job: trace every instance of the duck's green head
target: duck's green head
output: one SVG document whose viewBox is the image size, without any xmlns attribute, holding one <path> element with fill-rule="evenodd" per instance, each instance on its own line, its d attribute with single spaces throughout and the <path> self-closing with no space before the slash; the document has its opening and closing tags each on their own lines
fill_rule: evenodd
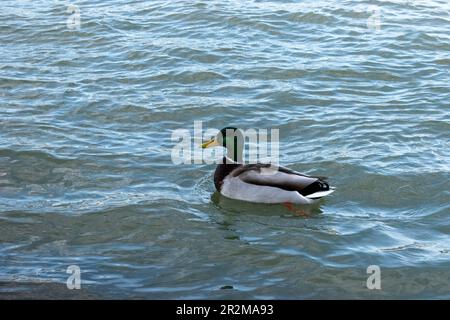
<svg viewBox="0 0 450 320">
<path fill-rule="evenodd" d="M 226 127 L 221 129 L 216 136 L 207 141 L 202 144 L 202 148 L 208 148 L 217 146 L 221 146 L 227 148 L 227 157 L 235 161 L 239 161 L 242 157 L 243 147 L 243 140 L 244 140 L 242 132 L 238 128 L 232 127 Z"/>
</svg>

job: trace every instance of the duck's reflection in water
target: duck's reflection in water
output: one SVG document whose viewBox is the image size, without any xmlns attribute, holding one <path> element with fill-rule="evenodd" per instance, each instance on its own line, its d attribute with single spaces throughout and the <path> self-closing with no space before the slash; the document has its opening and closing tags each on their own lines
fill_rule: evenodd
<svg viewBox="0 0 450 320">
<path fill-rule="evenodd" d="M 269 204 L 263 204 L 231 199 L 224 196 L 217 191 L 212 194 L 211 199 L 213 203 L 219 210 L 227 212 L 231 214 L 261 215 L 267 215 L 271 216 L 276 215 L 285 217 L 290 216 L 306 218 L 313 218 L 319 215 L 323 212 L 320 207 L 324 200 L 321 200 L 316 203 L 309 205 L 300 205 L 291 203 Z"/>
</svg>

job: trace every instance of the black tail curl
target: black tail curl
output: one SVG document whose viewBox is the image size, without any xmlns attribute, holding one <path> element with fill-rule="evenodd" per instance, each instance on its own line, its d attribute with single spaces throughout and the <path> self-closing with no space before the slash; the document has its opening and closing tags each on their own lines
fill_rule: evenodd
<svg viewBox="0 0 450 320">
<path fill-rule="evenodd" d="M 300 193 L 301 195 L 306 196 L 312 194 L 316 192 L 329 190 L 329 188 L 330 188 L 328 183 L 321 180 L 317 180 L 300 191 Z"/>
</svg>

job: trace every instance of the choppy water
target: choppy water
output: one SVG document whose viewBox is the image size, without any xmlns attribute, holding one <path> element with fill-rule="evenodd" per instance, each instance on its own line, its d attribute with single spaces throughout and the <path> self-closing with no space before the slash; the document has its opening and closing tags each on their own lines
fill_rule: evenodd
<svg viewBox="0 0 450 320">
<path fill-rule="evenodd" d="M 365 1 L 72 1 L 80 10 L 80 29 L 74 29 L 66 1 L 3 0 L 0 15 L 0 280 L 8 283 L 0 291 L 25 290 L 18 284 L 45 281 L 65 283 L 67 266 L 74 264 L 81 268 L 82 288 L 102 297 L 163 298 L 450 298 L 450 5 L 448 1 L 417 0 Z M 172 131 L 181 128 L 193 130 L 193 121 L 203 121 L 206 127 L 279 128 L 281 163 L 299 171 L 329 176 L 338 191 L 316 206 L 302 208 L 308 217 L 299 216 L 281 206 L 255 205 L 225 199 L 213 194 L 212 165 L 174 165 L 171 161 Z M 380 265 L 382 290 L 366 289 L 366 267 Z"/>
</svg>

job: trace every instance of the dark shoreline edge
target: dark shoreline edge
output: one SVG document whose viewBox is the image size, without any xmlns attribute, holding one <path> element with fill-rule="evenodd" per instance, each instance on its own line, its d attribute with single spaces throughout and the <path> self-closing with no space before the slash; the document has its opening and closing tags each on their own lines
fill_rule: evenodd
<svg viewBox="0 0 450 320">
<path fill-rule="evenodd" d="M 106 298 L 92 292 L 87 285 L 78 290 L 76 289 L 71 290 L 67 288 L 66 283 L 27 281 L 0 281 L 0 300 L 61 300 L 59 299 L 68 300 L 89 300 L 104 299 Z"/>
</svg>

